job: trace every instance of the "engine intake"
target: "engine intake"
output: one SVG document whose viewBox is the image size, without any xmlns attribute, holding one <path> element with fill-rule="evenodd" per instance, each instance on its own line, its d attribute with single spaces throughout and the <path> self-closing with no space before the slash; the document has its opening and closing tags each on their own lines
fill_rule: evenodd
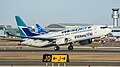
<svg viewBox="0 0 120 67">
<path fill-rule="evenodd" d="M 57 45 L 66 44 L 70 43 L 69 42 L 68 38 L 59 38 L 61 39 L 57 39 L 56 42 Z"/>
</svg>

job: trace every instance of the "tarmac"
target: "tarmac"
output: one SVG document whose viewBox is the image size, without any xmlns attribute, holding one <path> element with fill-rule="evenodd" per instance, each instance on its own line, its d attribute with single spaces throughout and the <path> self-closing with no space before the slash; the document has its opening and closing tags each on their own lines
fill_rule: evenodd
<svg viewBox="0 0 120 67">
<path fill-rule="evenodd" d="M 67 62 L 66 65 L 68 67 L 68 66 L 71 67 L 75 66 L 88 67 L 88 65 L 92 65 L 89 67 L 119 67 L 120 65 L 120 49 L 119 44 L 115 45 L 108 45 L 110 44 L 102 45 L 99 44 L 95 45 L 95 44 L 84 46 L 78 46 L 80 45 L 74 46 L 75 49 L 71 51 L 70 52 L 67 48 L 67 46 L 61 46 L 61 47 L 60 51 L 54 51 L 53 48 L 55 47 L 45 48 L 39 48 L 24 46 L 19 46 L 15 44 L 11 44 L 7 43 L 9 44 L 0 44 L 0 67 L 2 66 L 2 67 L 4 66 L 9 67 L 7 66 L 12 67 L 21 67 L 22 65 L 22 67 L 26 66 L 24 67 L 30 66 L 30 67 L 34 66 L 33 67 L 37 66 L 42 67 L 46 65 L 46 63 L 41 60 L 43 58 L 41 58 L 43 54 L 69 54 L 70 56 L 70 60 L 71 58 L 73 59 L 69 61 L 71 62 Z M 48 63 L 48 67 L 49 66 L 53 67 L 52 64 L 53 63 Z M 85 60 L 74 60 L 75 56 L 76 58 L 77 59 L 83 59 Z M 59 63 L 59 66 L 60 65 L 64 66 L 64 63 Z M 58 67 L 58 64 L 58 63 L 54 63 L 55 66 L 54 67 L 56 66 Z M 36 59 L 36 55 L 38 57 L 39 55 L 39 60 L 37 57 Z M 22 47 L 22 49 L 17 48 L 19 47 Z M 98 60 L 95 59 L 98 58 Z M 18 59 L 15 59 L 16 58 Z M 20 59 L 21 58 L 23 59 Z M 27 59 L 24 59 L 25 58 Z"/>
<path fill-rule="evenodd" d="M 10 65 L 14 66 L 12 65 L 17 66 L 46 66 L 46 63 L 41 61 L 42 60 L 3 60 L 5 61 L 1 60 L 3 61 L 0 60 L 0 66 L 5 65 Z M 81 61 L 79 62 L 67 62 L 65 65 L 68 66 L 89 66 L 87 65 L 96 66 L 120 66 L 120 61 Z M 52 66 L 52 63 L 47 63 L 48 66 Z M 64 64 L 65 63 L 59 63 L 59 65 L 64 66 Z M 56 65 L 57 67 L 58 63 L 53 63 L 55 67 Z"/>
</svg>

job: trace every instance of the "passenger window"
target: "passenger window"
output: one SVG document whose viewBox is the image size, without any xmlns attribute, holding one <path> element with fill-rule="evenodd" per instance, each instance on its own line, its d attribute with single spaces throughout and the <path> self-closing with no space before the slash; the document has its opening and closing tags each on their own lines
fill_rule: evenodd
<svg viewBox="0 0 120 67">
<path fill-rule="evenodd" d="M 81 28 L 78 30 L 83 30 L 85 28 Z"/>
<path fill-rule="evenodd" d="M 72 31 L 75 31 L 73 28 Z"/>
<path fill-rule="evenodd" d="M 87 27 L 84 28 L 87 29 Z"/>
<path fill-rule="evenodd" d="M 68 29 L 67 32 L 70 32 Z"/>
</svg>

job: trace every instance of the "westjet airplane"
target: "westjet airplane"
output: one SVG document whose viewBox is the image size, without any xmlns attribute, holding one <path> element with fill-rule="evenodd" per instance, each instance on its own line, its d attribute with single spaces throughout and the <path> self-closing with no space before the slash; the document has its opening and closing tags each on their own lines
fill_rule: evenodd
<svg viewBox="0 0 120 67">
<path fill-rule="evenodd" d="M 42 47 L 46 47 L 55 46 L 54 49 L 55 50 L 60 50 L 60 47 L 58 46 L 65 45 L 69 45 L 68 48 L 68 50 L 73 50 L 73 46 L 75 42 L 78 42 L 82 45 L 84 45 L 92 43 L 92 39 L 98 37 L 100 37 L 106 35 L 111 32 L 111 29 L 108 28 L 104 26 L 87 26 L 73 29 L 60 31 L 58 32 L 53 32 L 41 35 L 41 34 L 32 33 L 27 27 L 25 27 L 26 25 L 22 23 L 24 23 L 20 18 L 19 16 L 15 16 L 18 27 L 20 34 L 25 35 L 23 36 L 17 36 L 15 37 L 27 38 L 26 40 L 21 43 L 22 44 L 29 45 L 27 46 Z M 8 35 L 14 36 L 16 35 L 12 35 L 10 34 Z"/>
</svg>

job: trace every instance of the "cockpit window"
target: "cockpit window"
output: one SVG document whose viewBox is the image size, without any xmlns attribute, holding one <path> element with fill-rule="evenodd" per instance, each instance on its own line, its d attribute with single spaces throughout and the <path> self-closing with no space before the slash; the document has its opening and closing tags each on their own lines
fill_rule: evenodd
<svg viewBox="0 0 120 67">
<path fill-rule="evenodd" d="M 88 29 L 90 28 L 92 27 L 88 27 Z"/>
<path fill-rule="evenodd" d="M 99 27 L 102 29 L 109 28 L 107 27 Z"/>
</svg>

